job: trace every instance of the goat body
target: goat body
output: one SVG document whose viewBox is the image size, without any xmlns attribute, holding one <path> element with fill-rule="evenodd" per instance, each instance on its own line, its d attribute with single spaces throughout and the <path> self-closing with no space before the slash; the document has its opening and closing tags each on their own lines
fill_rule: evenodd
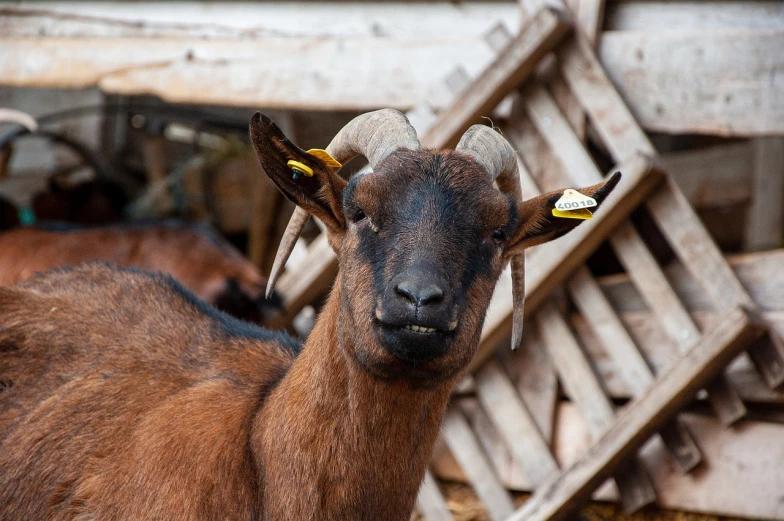
<svg viewBox="0 0 784 521">
<path fill-rule="evenodd" d="M 0 378 L 5 390 L 0 396 L 0 519 L 257 519 L 263 510 L 267 519 L 403 519 L 410 511 L 423 470 L 417 463 L 427 459 L 449 393 L 448 389 L 404 391 L 402 383 L 380 383 L 353 367 L 330 340 L 334 337 L 340 290 L 332 294 L 316 330 L 298 358 L 299 344 L 284 333 L 273 333 L 236 320 L 201 303 L 169 277 L 95 264 L 37 275 L 17 288 L 0 288 Z"/>
<path fill-rule="evenodd" d="M 19 228 L 0 234 L 0 285 L 11 285 L 28 279 L 33 273 L 63 266 L 71 266 L 90 261 L 105 261 L 128 267 L 135 267 L 162 272 L 171 275 L 201 298 L 239 318 L 261 323 L 264 313 L 274 306 L 276 302 L 263 300 L 263 291 L 266 280 L 255 266 L 236 249 L 205 226 L 188 224 L 180 221 L 166 221 L 149 224 L 122 224 L 90 228 L 68 227 L 31 227 Z"/>
</svg>

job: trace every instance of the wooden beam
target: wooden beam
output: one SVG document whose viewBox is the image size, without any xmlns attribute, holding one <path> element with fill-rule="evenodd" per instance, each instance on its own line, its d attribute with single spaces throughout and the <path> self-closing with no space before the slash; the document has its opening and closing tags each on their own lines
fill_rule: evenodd
<svg viewBox="0 0 784 521">
<path fill-rule="evenodd" d="M 638 31 L 611 32 L 602 37 L 598 53 L 601 62 L 608 64 L 607 73 L 631 108 L 637 120 L 648 130 L 675 133 L 704 133 L 722 135 L 752 135 L 781 133 L 781 122 L 784 117 L 784 101 L 777 93 L 780 88 L 771 78 L 784 67 L 784 30 L 752 30 L 748 31 L 704 31 L 700 32 L 662 31 L 654 34 Z M 753 71 L 770 70 L 768 77 L 757 76 Z"/>
<path fill-rule="evenodd" d="M 753 161 L 753 187 L 752 202 L 749 212 L 745 242 L 745 250 L 759 250 L 783 245 L 784 233 L 784 138 L 776 136 L 752 139 Z"/>
<path fill-rule="evenodd" d="M 753 156 L 751 142 L 730 143 L 699 149 L 667 154 L 661 157 L 661 161 L 665 168 L 673 177 L 691 204 L 697 209 L 723 207 L 747 203 L 751 200 Z"/>
<path fill-rule="evenodd" d="M 569 32 L 571 28 L 563 13 L 551 8 L 545 8 L 538 13 L 527 27 L 468 88 L 449 108 L 441 112 L 429 131 L 420 138 L 423 147 L 446 148 L 454 147 L 465 130 L 472 124 L 478 122 L 481 116 L 490 116 L 493 108 L 515 87 L 525 81 L 541 58 L 553 49 Z"/>
<path fill-rule="evenodd" d="M 641 396 L 621 411 L 615 424 L 582 458 L 554 480 L 537 490 L 530 500 L 507 520 L 512 521 L 554 521 L 562 518 L 591 495 L 593 491 L 622 461 L 641 447 L 650 436 L 693 397 L 694 393 L 725 367 L 744 347 L 764 333 L 765 328 L 755 324 L 753 319 L 742 308 L 736 308 L 723 316 L 719 325 L 707 332 L 693 348 L 680 361 Z"/>
<path fill-rule="evenodd" d="M 700 31 L 720 31 L 747 29 L 768 30 L 775 29 L 784 30 L 784 4 L 776 0 L 759 1 L 737 0 L 733 1 L 719 0 L 691 0 L 674 2 L 666 0 L 651 1 L 647 0 L 609 2 L 607 10 L 606 31 L 638 31 L 651 33 L 661 31 L 680 31 L 693 33 Z"/>
</svg>

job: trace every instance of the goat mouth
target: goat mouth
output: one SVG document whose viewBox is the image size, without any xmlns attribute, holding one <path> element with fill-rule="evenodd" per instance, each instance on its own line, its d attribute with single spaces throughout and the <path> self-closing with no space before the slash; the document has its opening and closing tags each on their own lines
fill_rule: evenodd
<svg viewBox="0 0 784 521">
<path fill-rule="evenodd" d="M 408 324 L 404 326 L 403 325 L 403 329 L 415 332 L 421 334 L 432 334 L 438 332 L 437 328 L 433 328 L 412 324 Z"/>
</svg>

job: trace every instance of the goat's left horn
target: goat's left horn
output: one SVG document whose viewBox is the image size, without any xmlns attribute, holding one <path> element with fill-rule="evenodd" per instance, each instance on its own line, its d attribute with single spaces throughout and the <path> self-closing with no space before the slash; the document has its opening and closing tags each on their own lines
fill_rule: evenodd
<svg viewBox="0 0 784 521">
<path fill-rule="evenodd" d="M 36 119 L 30 115 L 17 109 L 0 108 L 0 122 L 15 123 L 24 127 L 30 132 L 34 132 L 37 130 L 38 126 Z"/>
<path fill-rule="evenodd" d="M 396 150 L 403 148 L 418 150 L 420 145 L 416 132 L 404 114 L 394 109 L 382 109 L 357 116 L 343 127 L 328 145 L 326 151 L 339 162 L 344 164 L 357 155 L 362 155 L 366 157 L 371 168 L 375 169 L 380 162 Z M 276 254 L 267 287 L 267 299 L 273 293 L 274 286 L 284 267 L 309 216 L 307 210 L 297 207 L 288 224 Z"/>
<path fill-rule="evenodd" d="M 465 132 L 455 149 L 471 156 L 484 167 L 501 191 L 510 194 L 516 202 L 522 202 L 522 194 L 517 163 L 517 155 L 509 143 L 497 132 L 489 127 L 482 125 L 474 125 Z M 519 254 L 512 257 L 511 262 L 511 270 L 513 301 L 513 317 L 512 350 L 519 349 L 522 339 L 525 297 L 525 265 L 524 254 Z"/>
</svg>

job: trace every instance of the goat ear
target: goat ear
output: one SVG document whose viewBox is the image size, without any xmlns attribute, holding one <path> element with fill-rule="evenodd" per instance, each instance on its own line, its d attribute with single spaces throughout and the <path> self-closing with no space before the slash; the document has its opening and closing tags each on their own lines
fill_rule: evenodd
<svg viewBox="0 0 784 521">
<path fill-rule="evenodd" d="M 330 231 L 338 232 L 344 229 L 346 224 L 342 212 L 342 193 L 348 183 L 337 174 L 338 167 L 328 165 L 320 158 L 310 154 L 293 144 L 283 133 L 278 126 L 267 117 L 257 112 L 250 121 L 250 137 L 260 163 L 266 173 L 288 199 L 322 220 Z M 306 166 L 295 177 L 293 168 L 288 165 L 289 161 L 294 161 Z"/>
<path fill-rule="evenodd" d="M 556 203 L 563 196 L 563 191 L 554 191 L 519 203 L 517 208 L 519 219 L 519 224 L 508 244 L 505 253 L 513 255 L 519 253 L 526 248 L 547 242 L 560 237 L 574 229 L 583 221 L 579 219 L 559 217 L 554 216 L 552 212 Z M 596 200 L 597 206 L 590 209 L 595 212 L 621 179 L 621 175 L 618 171 L 608 180 L 599 184 L 577 190 L 579 192 Z"/>
</svg>

